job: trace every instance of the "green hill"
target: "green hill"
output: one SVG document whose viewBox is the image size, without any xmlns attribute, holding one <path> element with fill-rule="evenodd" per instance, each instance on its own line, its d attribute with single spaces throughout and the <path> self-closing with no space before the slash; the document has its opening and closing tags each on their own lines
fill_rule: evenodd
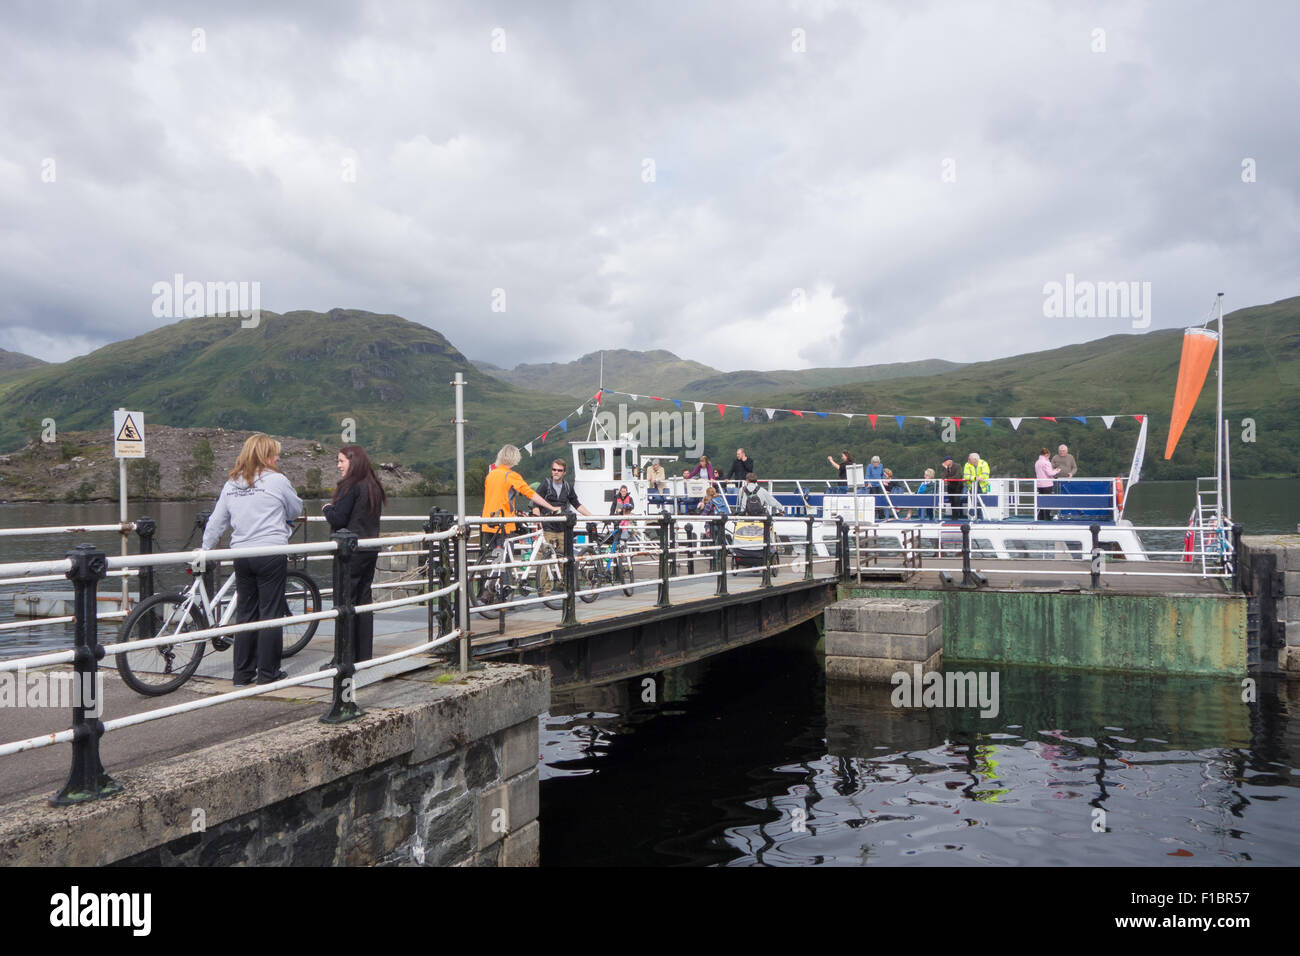
<svg viewBox="0 0 1300 956">
<path fill-rule="evenodd" d="M 708 366 L 681 358 L 665 350 L 639 351 L 616 349 L 590 353 L 568 363 L 521 364 L 510 370 L 500 368 L 487 362 L 474 362 L 481 371 L 517 387 L 567 395 L 585 399 L 595 394 L 601 380 L 602 355 L 605 384 L 624 383 L 616 386 L 632 392 L 681 389 L 695 380 L 724 374 Z"/>
<path fill-rule="evenodd" d="M 892 380 L 911 377 L 942 374 L 963 367 L 962 363 L 957 363 L 936 359 L 866 366 L 765 371 L 745 370 L 718 374 L 689 383 L 685 387 L 693 398 L 722 398 L 728 394 L 747 393 L 752 399 L 770 393 L 830 387 L 845 384 Z M 607 377 L 612 386 L 629 391 L 636 390 L 623 388 Z"/>
<path fill-rule="evenodd" d="M 967 365 L 943 374 L 769 394 L 737 389 L 714 395 L 668 392 L 669 397 L 824 411 L 868 412 L 881 415 L 873 432 L 867 419 L 779 415 L 771 423 L 760 411 L 746 424 L 733 410 L 721 421 L 713 409 L 706 410 L 705 450 L 726 468 L 737 446 L 744 446 L 767 477 L 835 476 L 824 458 L 846 447 L 861 461 L 877 453 L 899 476 L 915 476 L 950 453 L 960 461 L 970 451 L 979 451 L 1001 475 L 1030 475 L 1039 446 L 1067 443 L 1080 462 L 1081 474 L 1126 474 L 1139 426 L 1133 419 L 1119 420 L 1109 432 L 1102 423 L 1024 421 L 1016 432 L 1005 419 L 986 428 L 981 416 L 1091 415 L 1134 412 L 1151 416 L 1144 477 L 1151 479 L 1191 478 L 1213 472 L 1215 376 L 1212 370 L 1192 418 L 1171 462 L 1162 461 L 1182 343 L 1181 329 L 1119 335 L 1057 349 Z M 1300 301 L 1299 297 L 1237 311 L 1227 316 L 1225 404 L 1233 474 L 1240 477 L 1300 476 Z M 908 420 L 900 432 L 890 414 L 963 417 L 955 444 L 943 443 L 940 425 Z M 1254 420 L 1254 441 L 1249 439 L 1247 419 Z M 633 407 L 649 410 L 656 404 L 643 402 Z"/>
<path fill-rule="evenodd" d="M 525 441 L 576 408 L 571 400 L 514 388 L 483 375 L 438 332 L 396 316 L 338 309 L 325 314 L 301 311 L 279 315 L 263 311 L 260 326 L 245 330 L 237 318 L 209 317 L 183 320 L 64 363 L 43 367 L 4 396 L 5 413 L 0 422 L 0 449 L 18 447 L 31 436 L 33 422 L 54 417 L 60 432 L 110 427 L 114 407 L 142 409 L 147 424 L 258 430 L 339 444 L 346 417 L 355 420 L 355 440 L 376 452 L 397 456 L 407 463 L 449 462 L 454 458 L 453 391 L 449 384 L 457 370 L 466 376 L 467 457 L 488 457 L 506 440 Z"/>
</svg>

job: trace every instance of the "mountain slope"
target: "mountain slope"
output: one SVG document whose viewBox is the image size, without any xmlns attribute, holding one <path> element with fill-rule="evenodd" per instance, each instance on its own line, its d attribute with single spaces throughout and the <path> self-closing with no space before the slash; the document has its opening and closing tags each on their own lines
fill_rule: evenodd
<svg viewBox="0 0 1300 956">
<path fill-rule="evenodd" d="M 691 381 L 724 374 L 708 366 L 681 358 L 665 350 L 639 351 L 616 349 L 586 354 L 574 361 L 565 363 L 521 364 L 508 371 L 486 362 L 474 362 L 481 371 L 517 387 L 586 398 L 595 394 L 601 381 L 602 354 L 604 381 L 606 385 L 634 392 L 680 389 Z"/>
<path fill-rule="evenodd" d="M 493 455 L 500 443 L 535 434 L 575 408 L 571 400 L 512 388 L 481 373 L 438 332 L 396 316 L 338 309 L 328 313 L 296 312 L 279 315 L 263 311 L 260 326 L 245 330 L 237 318 L 211 317 L 183 320 L 36 373 L 5 396 L 5 414 L 0 422 L 0 448 L 13 447 L 30 435 L 31 422 L 54 417 L 59 430 L 110 428 L 112 408 L 123 406 L 144 411 L 146 421 L 174 426 L 261 430 L 339 444 L 348 418 L 354 422 L 356 443 L 418 462 L 446 461 L 454 456 L 453 391 L 448 385 L 457 370 L 466 377 L 467 456 Z"/>
</svg>

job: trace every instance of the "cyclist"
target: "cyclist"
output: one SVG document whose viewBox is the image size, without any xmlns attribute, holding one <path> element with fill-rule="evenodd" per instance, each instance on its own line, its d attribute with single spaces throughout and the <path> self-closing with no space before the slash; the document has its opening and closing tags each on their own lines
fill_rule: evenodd
<svg viewBox="0 0 1300 956">
<path fill-rule="evenodd" d="M 259 432 L 246 439 L 205 528 L 202 541 L 203 551 L 214 549 L 226 529 L 231 528 L 231 548 L 288 545 L 291 522 L 303 513 L 303 504 L 286 477 L 277 469 L 281 443 Z M 237 592 L 236 623 L 265 620 L 283 615 L 288 556 L 283 554 L 233 560 Z M 270 683 L 288 676 L 280 668 L 282 652 L 281 628 L 266 628 L 256 631 L 240 632 L 234 636 L 233 681 L 236 686 Z"/>
<path fill-rule="evenodd" d="M 514 469 L 521 459 L 521 453 L 517 446 L 508 443 L 499 450 L 494 467 L 485 478 L 483 517 L 500 517 L 516 514 L 515 500 L 519 495 L 547 513 L 557 513 L 561 510 L 536 492 Z M 502 534 L 512 533 L 517 528 L 513 522 L 505 522 L 501 525 L 481 525 L 482 547 L 485 553 L 494 546 Z"/>
<path fill-rule="evenodd" d="M 562 459 L 556 458 L 551 463 L 549 480 L 542 480 L 537 491 L 546 501 L 562 510 L 567 507 L 573 508 L 580 514 L 591 517 L 591 512 L 582 505 L 577 497 L 572 484 L 565 479 L 567 468 L 566 464 Z M 553 555 L 564 555 L 564 533 L 560 524 L 548 523 L 543 526 L 544 537 Z M 549 574 L 541 577 L 543 591 L 549 590 Z M 540 509 L 534 508 L 534 514 L 540 514 Z"/>
</svg>

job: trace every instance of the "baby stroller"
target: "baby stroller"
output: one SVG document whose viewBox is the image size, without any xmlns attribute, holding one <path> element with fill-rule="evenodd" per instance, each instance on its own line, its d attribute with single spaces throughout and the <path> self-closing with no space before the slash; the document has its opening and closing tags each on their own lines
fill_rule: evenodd
<svg viewBox="0 0 1300 956">
<path fill-rule="evenodd" d="M 750 506 L 737 518 L 734 526 L 729 533 L 728 551 L 731 555 L 733 568 L 762 568 L 764 564 L 764 525 L 761 519 L 767 512 L 755 495 L 746 504 Z M 773 531 L 772 540 L 768 548 L 771 576 L 776 577 L 780 554 Z"/>
</svg>

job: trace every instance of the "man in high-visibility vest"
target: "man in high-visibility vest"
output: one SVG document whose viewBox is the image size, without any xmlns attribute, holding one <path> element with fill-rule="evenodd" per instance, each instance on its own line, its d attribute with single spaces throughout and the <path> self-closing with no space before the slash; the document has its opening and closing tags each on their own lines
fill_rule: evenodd
<svg viewBox="0 0 1300 956">
<path fill-rule="evenodd" d="M 968 460 L 963 469 L 963 477 L 967 485 L 968 492 L 973 494 L 977 480 L 980 493 L 987 493 L 990 489 L 989 479 L 990 475 L 990 468 L 987 462 L 981 459 L 978 453 L 973 452 L 968 456 Z"/>
</svg>

